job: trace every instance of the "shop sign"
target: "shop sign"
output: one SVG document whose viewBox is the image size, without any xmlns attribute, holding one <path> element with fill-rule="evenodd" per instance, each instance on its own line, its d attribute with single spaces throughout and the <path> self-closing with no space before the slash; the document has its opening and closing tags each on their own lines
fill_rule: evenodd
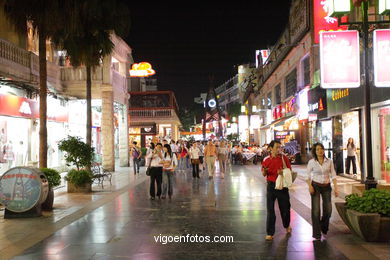
<svg viewBox="0 0 390 260">
<path fill-rule="evenodd" d="M 156 124 L 152 124 L 154 125 L 150 125 L 150 127 L 142 127 L 141 130 L 141 135 L 156 135 L 157 133 L 157 129 Z"/>
<path fill-rule="evenodd" d="M 33 100 L 21 97 L 10 95 L 4 95 L 0 94 L 0 115 L 20 117 L 26 118 L 37 119 L 39 118 L 39 103 Z M 48 103 L 47 116 L 48 120 L 59 122 L 68 122 L 68 114 L 65 108 L 53 107 Z"/>
<path fill-rule="evenodd" d="M 316 121 L 318 120 L 318 115 L 316 114 L 309 114 L 308 119 L 309 122 Z"/>
<path fill-rule="evenodd" d="M 308 105 L 309 121 L 315 121 L 315 120 L 327 117 L 327 101 L 326 90 L 318 87 L 317 88 L 311 89 L 308 92 Z M 314 114 L 316 117 L 316 119 L 314 119 Z M 337 90 L 330 90 L 333 91 L 339 91 Z M 310 116 L 311 118 L 313 120 L 310 120 Z"/>
<path fill-rule="evenodd" d="M 390 29 L 384 29 L 382 30 L 374 30 L 374 49 L 373 47 L 374 54 L 374 69 L 375 87 L 390 87 L 390 75 L 389 71 L 390 65 Z"/>
<path fill-rule="evenodd" d="M 314 43 L 317 44 L 319 43 L 319 38 L 320 32 L 325 31 L 332 31 L 347 30 L 347 26 L 339 26 L 338 23 L 338 18 L 333 17 L 329 16 L 331 15 L 330 2 L 333 0 L 314 0 L 314 16 L 313 14 L 314 20 Z"/>
<path fill-rule="evenodd" d="M 15 212 L 24 212 L 29 210 L 35 206 L 40 201 L 42 189 L 41 186 L 41 181 L 38 174 L 34 171 L 30 169 L 26 168 L 13 168 L 5 173 L 0 180 L 0 202 L 9 210 Z"/>
<path fill-rule="evenodd" d="M 130 77 L 148 77 L 153 75 L 156 73 L 155 70 L 152 69 L 152 65 L 150 63 L 146 62 L 142 62 L 140 63 L 136 63 L 132 65 L 132 67 L 129 72 L 130 73 Z"/>
<path fill-rule="evenodd" d="M 308 111 L 309 113 L 308 104 L 308 89 L 303 89 L 299 94 L 299 120 L 304 120 L 308 119 Z"/>
<path fill-rule="evenodd" d="M 359 40 L 359 36 L 358 31 L 340 31 L 336 32 L 320 32 L 320 56 L 321 78 L 321 88 L 358 88 L 360 85 L 360 63 Z"/>
<path fill-rule="evenodd" d="M 275 134 L 275 138 L 278 139 L 286 139 L 284 138 L 290 134 L 289 131 L 276 131 Z"/>
<path fill-rule="evenodd" d="M 290 101 L 282 103 L 282 104 L 277 106 L 273 108 L 272 112 L 273 116 L 274 121 L 283 117 L 292 115 L 296 113 L 296 99 L 295 97 L 290 100 Z"/>
<path fill-rule="evenodd" d="M 297 43 L 309 29 L 310 20 L 309 1 L 311 0 L 301 0 L 299 1 L 292 1 L 289 18 L 289 23 L 290 37 L 291 43 Z"/>
</svg>

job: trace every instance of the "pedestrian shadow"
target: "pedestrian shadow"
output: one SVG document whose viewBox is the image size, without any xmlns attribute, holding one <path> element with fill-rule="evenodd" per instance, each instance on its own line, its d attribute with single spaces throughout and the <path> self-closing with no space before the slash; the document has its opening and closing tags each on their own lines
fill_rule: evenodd
<svg viewBox="0 0 390 260">
<path fill-rule="evenodd" d="M 275 236 L 273 241 L 267 241 L 265 245 L 265 249 L 266 255 L 260 256 L 263 257 L 270 257 L 280 259 L 287 259 L 288 250 L 289 246 L 289 242 L 291 235 L 287 234 L 281 238 L 276 237 Z"/>
</svg>

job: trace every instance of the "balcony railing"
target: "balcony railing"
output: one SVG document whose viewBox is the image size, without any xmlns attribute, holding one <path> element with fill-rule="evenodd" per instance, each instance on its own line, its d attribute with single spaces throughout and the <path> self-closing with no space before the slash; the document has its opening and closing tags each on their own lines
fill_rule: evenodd
<svg viewBox="0 0 390 260">
<path fill-rule="evenodd" d="M 162 109 L 144 110 L 140 110 L 142 109 L 136 110 L 133 109 L 129 111 L 130 117 L 137 118 L 157 118 L 155 119 L 162 118 L 169 118 L 173 117 L 174 113 L 172 110 L 173 109 Z"/>
<path fill-rule="evenodd" d="M 14 62 L 24 66 L 26 67 L 30 67 L 30 55 L 31 53 L 21 48 L 20 48 L 13 44 L 4 40 L 0 39 L 0 57 Z"/>
<path fill-rule="evenodd" d="M 61 81 L 86 81 L 86 71 L 85 67 L 73 68 L 75 67 L 61 67 Z M 101 66 L 94 69 L 92 71 L 92 80 L 95 81 L 102 81 L 103 77 L 103 71 Z"/>
</svg>

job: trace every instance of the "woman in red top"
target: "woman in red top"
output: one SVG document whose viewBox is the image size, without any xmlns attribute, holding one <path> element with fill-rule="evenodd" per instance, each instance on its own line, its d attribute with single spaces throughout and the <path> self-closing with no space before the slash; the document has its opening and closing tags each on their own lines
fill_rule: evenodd
<svg viewBox="0 0 390 260">
<path fill-rule="evenodd" d="M 262 170 L 263 176 L 266 176 L 267 180 L 267 235 L 265 239 L 269 241 L 273 239 L 273 236 L 275 232 L 275 225 L 276 217 L 274 207 L 276 198 L 277 199 L 282 220 L 284 228 L 285 228 L 287 233 L 290 234 L 292 230 L 290 226 L 290 201 L 288 188 L 284 188 L 281 190 L 275 190 L 275 183 L 278 176 L 283 174 L 283 159 L 287 168 L 291 169 L 291 165 L 287 157 L 283 155 L 279 152 L 281 144 L 279 141 L 275 140 L 268 145 L 271 150 L 271 155 L 265 158 L 262 163 Z"/>
</svg>

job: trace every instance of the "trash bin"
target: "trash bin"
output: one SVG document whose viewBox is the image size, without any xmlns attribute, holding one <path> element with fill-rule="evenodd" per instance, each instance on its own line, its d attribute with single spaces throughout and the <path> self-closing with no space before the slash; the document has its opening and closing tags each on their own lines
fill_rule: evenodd
<svg viewBox="0 0 390 260">
<path fill-rule="evenodd" d="M 49 188 L 47 177 L 39 169 L 27 167 L 16 167 L 9 170 L 0 177 L 0 201 L 5 207 L 5 218 L 13 218 L 34 217 L 41 216 L 41 205 L 46 199 L 48 194 Z"/>
</svg>

